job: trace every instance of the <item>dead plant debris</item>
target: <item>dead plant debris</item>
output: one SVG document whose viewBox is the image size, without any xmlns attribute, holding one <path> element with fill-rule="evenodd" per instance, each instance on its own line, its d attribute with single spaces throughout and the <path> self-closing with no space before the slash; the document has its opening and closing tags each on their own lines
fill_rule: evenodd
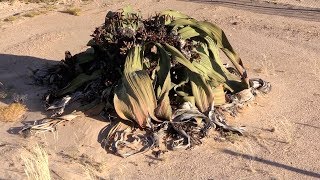
<svg viewBox="0 0 320 180">
<path fill-rule="evenodd" d="M 25 114 L 27 109 L 25 105 L 20 103 L 12 103 L 12 104 L 5 106 L 0 106 L 0 121 L 5 122 L 15 122 L 21 120 L 22 116 Z"/>
</svg>

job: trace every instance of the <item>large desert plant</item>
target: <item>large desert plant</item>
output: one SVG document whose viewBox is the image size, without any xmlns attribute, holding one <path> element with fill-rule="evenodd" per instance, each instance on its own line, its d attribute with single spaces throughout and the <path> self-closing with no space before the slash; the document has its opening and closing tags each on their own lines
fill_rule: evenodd
<svg viewBox="0 0 320 180">
<path fill-rule="evenodd" d="M 103 104 L 107 113 L 111 114 L 114 109 L 118 118 L 111 123 L 106 139 L 108 143 L 119 155 L 126 156 L 134 153 L 119 153 L 120 146 L 125 147 L 132 142 L 125 140 L 128 134 L 127 127 L 138 128 L 145 132 L 144 137 L 134 136 L 134 141 L 144 140 L 144 150 L 153 146 L 159 146 L 160 135 L 163 130 L 173 138 L 170 147 L 174 148 L 191 146 L 200 143 L 200 139 L 205 136 L 211 127 L 242 134 L 243 128 L 236 128 L 226 125 L 223 115 L 223 110 L 232 114 L 240 104 L 252 100 L 257 89 L 267 93 L 270 89 L 270 84 L 260 79 L 248 79 L 246 71 L 240 58 L 231 45 L 222 29 L 212 23 L 204 21 L 199 21 L 179 12 L 168 10 L 144 20 L 139 13 L 133 12 L 131 8 L 125 8 L 119 12 L 109 12 L 106 17 L 105 24 L 95 30 L 88 44 L 91 48 L 74 56 L 67 52 L 65 60 L 60 64 L 46 71 L 39 71 L 35 72 L 37 82 L 47 82 L 53 86 L 53 92 L 48 95 L 46 99 L 50 109 L 58 109 L 58 115 L 63 113 L 70 99 L 82 99 L 86 105 L 81 109 L 88 109 Z M 232 63 L 228 67 L 219 56 L 222 51 Z M 59 105 L 52 105 L 53 100 L 63 98 Z M 129 130 L 129 136 L 133 136 Z"/>
</svg>

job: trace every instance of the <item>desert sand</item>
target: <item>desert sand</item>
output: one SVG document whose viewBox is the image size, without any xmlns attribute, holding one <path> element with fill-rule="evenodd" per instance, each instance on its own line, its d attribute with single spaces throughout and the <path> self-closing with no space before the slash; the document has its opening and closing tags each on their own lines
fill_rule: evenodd
<svg viewBox="0 0 320 180">
<path fill-rule="evenodd" d="M 255 102 L 229 123 L 240 126 L 246 126 L 246 136 L 223 139 L 216 133 L 205 139 L 203 144 L 190 150 L 170 151 L 156 159 L 150 152 L 129 157 L 125 159 L 106 152 L 100 144 L 103 130 L 108 124 L 97 117 L 80 117 L 71 122 L 59 127 L 55 133 L 43 133 L 25 139 L 16 133 L 23 124 L 19 122 L 10 123 L 0 122 L 0 179 L 27 179 L 20 153 L 38 143 L 44 146 L 48 154 L 50 172 L 52 179 L 89 179 L 94 176 L 101 179 L 320 179 L 320 173 L 320 84 L 320 2 L 316 0 L 290 1 L 289 6 L 285 0 L 281 1 L 218 1 L 206 2 L 202 1 L 148 0 L 119 0 L 102 2 L 96 1 L 82 6 L 81 16 L 74 16 L 56 11 L 30 18 L 23 18 L 10 22 L 0 22 L 0 80 L 7 88 L 9 95 L 15 93 L 27 95 L 26 103 L 28 111 L 22 122 L 34 121 L 46 116 L 41 98 L 46 88 L 32 84 L 29 68 L 39 68 L 46 64 L 53 64 L 64 58 L 64 52 L 68 50 L 75 54 L 84 50 L 93 30 L 104 22 L 104 17 L 109 10 L 116 10 L 130 4 L 137 10 L 141 11 L 144 17 L 168 9 L 178 10 L 198 19 L 213 22 L 224 29 L 231 43 L 240 55 L 248 71 L 250 77 L 259 77 L 271 82 L 273 87 L 271 94 L 258 97 Z M 0 18 L 4 18 L 20 11 L 17 7 L 0 2 Z M 12 103 L 12 97 L 0 99 L 1 104 Z M 38 6 L 27 4 L 22 6 L 27 10 Z"/>
</svg>

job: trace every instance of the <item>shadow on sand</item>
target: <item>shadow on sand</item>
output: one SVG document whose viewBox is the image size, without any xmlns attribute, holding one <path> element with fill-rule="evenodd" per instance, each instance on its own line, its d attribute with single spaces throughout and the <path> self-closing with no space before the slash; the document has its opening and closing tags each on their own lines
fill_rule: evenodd
<svg viewBox="0 0 320 180">
<path fill-rule="evenodd" d="M 26 100 L 25 102 L 29 111 L 34 112 L 41 112 L 44 110 L 41 101 L 42 96 L 44 92 L 46 92 L 47 88 L 42 86 L 35 85 L 33 79 L 31 78 L 32 70 L 43 68 L 43 66 L 57 64 L 59 61 L 39 58 L 35 57 L 27 56 L 22 56 L 7 54 L 0 54 L 0 82 L 3 84 L 2 91 L 6 91 L 7 97 L 3 99 L 0 99 L 0 101 L 7 104 L 12 102 L 14 94 L 22 95 L 26 95 Z"/>
<path fill-rule="evenodd" d="M 4 85 L 1 85 L 0 90 L 4 90 L 9 95 L 5 98 L 0 98 L 0 102 L 7 104 L 13 103 L 13 94 L 24 95 L 28 96 L 25 103 L 29 112 L 39 112 L 48 116 L 50 116 L 45 110 L 43 100 L 43 95 L 47 92 L 48 88 L 44 86 L 35 85 L 31 75 L 32 74 L 31 70 L 40 69 L 46 66 L 51 66 L 60 62 L 56 60 L 51 60 L 28 56 L 22 56 L 7 54 L 0 54 L 0 82 Z M 7 130 L 7 133 L 12 134 L 20 135 L 20 132 L 26 124 L 27 125 L 34 124 L 38 120 L 42 119 L 39 114 L 34 117 L 29 117 L 25 117 L 20 126 L 12 127 Z M 102 145 L 100 146 L 109 152 L 106 147 L 106 143 L 105 138 L 112 126 L 111 127 L 109 123 L 105 128 L 101 129 L 100 133 L 98 134 L 97 141 Z M 94 119 L 108 123 L 107 121 L 103 120 L 99 117 L 88 115 Z"/>
<path fill-rule="evenodd" d="M 306 170 L 297 168 L 273 161 L 261 158 L 249 155 L 240 153 L 233 151 L 225 149 L 225 150 L 221 151 L 223 152 L 230 155 L 235 156 L 239 156 L 245 159 L 252 161 L 254 161 L 262 163 L 266 165 L 268 165 L 283 169 L 301 174 L 312 177 L 316 178 L 320 178 L 320 174 L 318 173 Z"/>
<path fill-rule="evenodd" d="M 42 100 L 42 97 L 47 90 L 47 88 L 42 86 L 35 85 L 33 80 L 31 77 L 31 70 L 42 68 L 47 65 L 53 65 L 59 62 L 55 60 L 51 60 L 28 56 L 22 56 L 7 54 L 0 54 L 0 82 L 3 84 L 0 91 L 4 91 L 7 96 L 4 98 L 0 98 L 0 102 L 7 104 L 13 103 L 15 94 L 20 95 L 26 96 L 24 103 L 26 105 L 29 112 L 41 112 L 41 114 L 28 116 L 24 117 L 21 126 L 17 127 L 12 127 L 6 131 L 10 134 L 19 134 L 19 131 L 22 130 L 23 126 L 27 124 L 33 124 L 37 120 L 41 119 L 41 115 L 45 113 Z"/>
</svg>

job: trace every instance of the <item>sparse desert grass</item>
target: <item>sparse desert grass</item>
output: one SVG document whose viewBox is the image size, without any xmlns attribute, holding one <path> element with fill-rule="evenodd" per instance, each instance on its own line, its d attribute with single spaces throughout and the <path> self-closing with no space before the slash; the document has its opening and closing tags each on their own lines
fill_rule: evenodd
<svg viewBox="0 0 320 180">
<path fill-rule="evenodd" d="M 54 3 L 59 1 L 57 0 L 24 0 L 24 2 L 33 3 Z"/>
<path fill-rule="evenodd" d="M 79 151 L 77 150 L 73 151 L 75 152 L 59 152 L 58 155 L 73 162 L 78 163 L 84 166 L 89 167 L 90 167 L 91 170 L 94 170 L 101 173 L 104 168 L 104 164 L 100 162 L 96 162 L 94 159 L 89 157 L 88 155 L 84 154 L 79 155 Z M 75 148 L 74 145 L 73 147 Z"/>
<path fill-rule="evenodd" d="M 0 2 L 8 2 L 12 3 L 16 0 L 0 0 Z"/>
<path fill-rule="evenodd" d="M 29 151 L 25 150 L 21 153 L 21 158 L 24 164 L 24 170 L 29 180 L 49 180 L 51 179 L 49 165 L 48 156 L 46 151 L 41 147 L 37 144 Z"/>
<path fill-rule="evenodd" d="M 55 3 L 59 1 L 57 0 L 20 0 L 21 2 L 28 3 Z"/>
<path fill-rule="evenodd" d="M 1 90 L 0 88 L 0 99 L 5 99 L 8 95 L 8 94 L 5 90 Z"/>
<path fill-rule="evenodd" d="M 240 141 L 240 136 L 238 134 L 230 133 L 226 133 L 225 136 L 226 141 L 228 141 L 232 143 L 235 143 L 236 141 Z"/>
<path fill-rule="evenodd" d="M 54 5 L 46 5 L 42 7 L 41 6 L 40 11 L 46 11 L 46 12 L 55 10 L 58 8 Z"/>
<path fill-rule="evenodd" d="M 274 63 L 270 60 L 269 60 L 265 54 L 262 54 L 262 59 L 260 63 L 259 61 L 259 66 L 261 67 L 253 70 L 258 73 L 262 73 L 266 75 L 275 75 L 275 68 Z"/>
<path fill-rule="evenodd" d="M 19 2 L 17 1 L 22 2 L 27 4 L 30 3 L 55 3 L 59 1 L 57 0 L 0 0 L 0 2 L 8 2 L 10 3 Z"/>
<path fill-rule="evenodd" d="M 8 22 L 12 22 L 18 19 L 20 16 L 14 15 L 6 17 L 3 21 Z"/>
<path fill-rule="evenodd" d="M 265 129 L 265 130 L 270 132 L 273 134 L 267 133 L 263 133 L 255 137 L 262 140 L 265 142 L 270 141 L 271 141 L 279 143 L 292 144 L 292 143 L 294 139 L 294 133 L 295 129 L 292 122 L 286 117 L 285 116 L 281 116 L 279 117 L 271 118 L 269 122 L 269 123 L 271 127 L 270 129 Z"/>
<path fill-rule="evenodd" d="M 30 11 L 26 13 L 22 16 L 27 17 L 34 17 L 43 13 L 39 11 Z"/>
<path fill-rule="evenodd" d="M 0 121 L 7 122 L 15 122 L 21 119 L 21 118 L 25 113 L 27 109 L 26 106 L 20 103 L 13 103 L 7 106 L 0 106 Z"/>
<path fill-rule="evenodd" d="M 294 142 L 294 127 L 292 123 L 286 117 L 282 116 L 281 117 L 273 118 L 270 119 L 270 128 L 264 129 L 262 129 L 263 131 L 248 135 L 246 136 L 250 139 L 265 150 L 271 153 L 270 147 L 271 147 L 276 143 L 280 143 L 289 145 L 286 147 L 290 147 L 293 146 Z"/>
<path fill-rule="evenodd" d="M 66 13 L 72 15 L 79 16 L 81 11 L 81 9 L 80 8 L 76 8 L 70 7 L 72 8 L 68 8 L 65 10 L 61 12 Z"/>
<path fill-rule="evenodd" d="M 34 17 L 39 15 L 49 13 L 47 12 L 52 11 L 56 9 L 57 9 L 57 7 L 53 5 L 46 5 L 40 8 L 29 11 L 23 14 L 24 17 Z"/>
<path fill-rule="evenodd" d="M 288 144 L 292 143 L 293 139 L 293 135 L 294 131 L 293 123 L 288 120 L 285 116 L 282 116 L 280 122 L 279 120 L 279 124 L 275 128 L 276 133 L 278 130 L 278 135 L 280 140 L 282 139 L 283 142 Z"/>
<path fill-rule="evenodd" d="M 93 168 L 87 165 L 83 165 L 82 167 L 85 173 L 85 175 L 86 175 L 88 180 L 98 180 L 99 178 L 98 179 L 94 172 L 94 169 L 91 169 Z"/>
<path fill-rule="evenodd" d="M 4 99 L 9 97 L 12 96 L 12 91 L 14 87 L 12 85 L 10 86 L 6 86 L 0 82 L 0 99 Z"/>
<path fill-rule="evenodd" d="M 246 160 L 246 165 L 245 165 L 247 169 L 248 170 L 252 172 L 255 172 L 256 170 L 254 166 L 254 160 L 255 154 L 253 150 L 252 143 L 248 140 L 246 140 L 238 143 L 236 143 L 234 145 L 235 149 L 237 149 L 237 153 L 238 152 L 244 155 L 248 155 L 250 157 L 247 162 Z"/>
</svg>

